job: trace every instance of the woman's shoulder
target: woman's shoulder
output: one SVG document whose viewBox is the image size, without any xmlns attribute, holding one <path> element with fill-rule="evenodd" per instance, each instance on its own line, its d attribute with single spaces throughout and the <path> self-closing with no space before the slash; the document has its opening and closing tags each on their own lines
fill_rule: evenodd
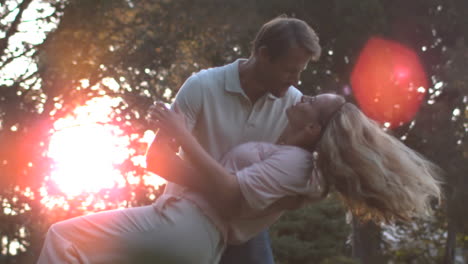
<svg viewBox="0 0 468 264">
<path fill-rule="evenodd" d="M 237 152 L 256 152 L 268 150 L 276 149 L 277 145 L 272 143 L 264 142 L 253 141 L 249 142 L 243 143 L 234 147 L 229 151 L 230 153 Z"/>
<path fill-rule="evenodd" d="M 230 152 L 250 152 L 269 154 L 275 153 L 279 153 L 299 155 L 310 157 L 313 154 L 308 151 L 299 147 L 288 145 L 282 145 L 273 143 L 265 142 L 247 142 L 234 147 Z"/>
<path fill-rule="evenodd" d="M 272 151 L 276 148 L 275 144 L 264 142 L 248 142 L 240 144 L 234 147 L 228 152 L 224 155 L 223 160 L 229 159 L 233 157 L 244 157 L 244 159 L 253 160 L 261 160 L 265 153 Z"/>
<path fill-rule="evenodd" d="M 265 155 L 265 148 L 268 148 L 267 144 L 262 144 L 258 142 L 248 142 L 236 146 L 226 153 L 221 160 L 221 164 L 226 168 L 234 170 L 238 170 L 251 165 L 251 164 L 256 163 L 261 161 Z"/>
</svg>

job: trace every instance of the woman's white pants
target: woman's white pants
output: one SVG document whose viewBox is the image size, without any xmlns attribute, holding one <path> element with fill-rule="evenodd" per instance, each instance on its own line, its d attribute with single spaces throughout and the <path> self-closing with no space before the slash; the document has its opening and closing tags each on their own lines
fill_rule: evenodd
<svg viewBox="0 0 468 264">
<path fill-rule="evenodd" d="M 111 264 L 126 263 L 158 263 L 169 264 L 173 263 L 182 264 L 192 263 L 197 264 L 207 264 L 218 263 L 223 249 L 221 236 L 217 229 L 199 209 L 189 201 L 181 199 L 170 199 L 161 206 L 148 206 L 108 211 L 82 216 L 53 224 L 48 231 L 39 259 L 37 264 L 86 264 L 90 263 L 95 264 L 107 263 Z"/>
</svg>

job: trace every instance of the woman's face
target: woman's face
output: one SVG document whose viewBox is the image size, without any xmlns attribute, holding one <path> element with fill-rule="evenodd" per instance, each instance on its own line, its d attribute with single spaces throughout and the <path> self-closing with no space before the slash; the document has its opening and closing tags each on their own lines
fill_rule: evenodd
<svg viewBox="0 0 468 264">
<path fill-rule="evenodd" d="M 291 126 L 298 129 L 302 128 L 310 122 L 317 123 L 319 122 L 320 105 L 317 101 L 317 96 L 312 97 L 310 96 L 302 96 L 301 101 L 290 107 L 286 110 L 286 114 L 290 125 Z"/>
<path fill-rule="evenodd" d="M 289 107 L 286 111 L 287 116 L 291 127 L 297 129 L 301 129 L 309 125 L 319 125 L 323 128 L 329 120 L 331 114 L 336 111 L 339 106 L 344 102 L 344 98 L 338 95 L 334 94 L 322 94 L 315 96 L 303 96 L 300 102 L 299 102 L 293 106 Z"/>
</svg>

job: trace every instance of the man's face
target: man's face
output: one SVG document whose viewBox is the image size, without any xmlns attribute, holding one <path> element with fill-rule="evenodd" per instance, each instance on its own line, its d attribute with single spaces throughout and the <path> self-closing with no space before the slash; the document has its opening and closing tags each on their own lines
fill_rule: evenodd
<svg viewBox="0 0 468 264">
<path fill-rule="evenodd" d="M 281 97 L 285 95 L 290 86 L 296 86 L 299 82 L 301 73 L 306 67 L 312 56 L 304 49 L 299 47 L 292 47 L 283 55 L 274 59 L 267 58 L 265 65 L 265 84 L 267 88 L 267 91 L 277 97 Z"/>
</svg>

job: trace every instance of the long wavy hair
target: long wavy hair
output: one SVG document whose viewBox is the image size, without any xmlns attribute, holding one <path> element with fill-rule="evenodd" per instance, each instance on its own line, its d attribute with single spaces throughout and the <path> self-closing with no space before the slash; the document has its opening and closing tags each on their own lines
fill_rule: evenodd
<svg viewBox="0 0 468 264">
<path fill-rule="evenodd" d="M 427 215 L 431 210 L 431 201 L 435 198 L 440 200 L 441 190 L 440 169 L 415 151 L 409 148 L 396 138 L 388 134 L 375 122 L 367 117 L 354 105 L 346 102 L 331 118 L 316 147 L 317 157 L 317 167 L 326 183 L 325 192 L 336 190 L 353 215 L 362 220 L 373 220 L 377 222 L 392 222 L 396 220 L 408 221 L 415 217 L 421 217 Z"/>
</svg>

